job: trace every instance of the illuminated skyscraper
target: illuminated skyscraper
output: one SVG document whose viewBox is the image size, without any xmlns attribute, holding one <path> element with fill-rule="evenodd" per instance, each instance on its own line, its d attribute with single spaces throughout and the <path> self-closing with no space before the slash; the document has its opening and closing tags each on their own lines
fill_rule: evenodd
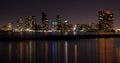
<svg viewBox="0 0 120 63">
<path fill-rule="evenodd" d="M 36 19 L 35 16 L 29 16 L 25 19 L 27 19 L 27 22 L 25 26 L 26 29 L 33 29 L 34 31 L 35 27 L 35 23 Z"/>
<path fill-rule="evenodd" d="M 113 31 L 113 15 L 112 11 L 108 11 L 102 10 L 98 12 L 99 14 L 99 26 L 98 30 L 101 31 L 106 32 Z"/>
<path fill-rule="evenodd" d="M 57 30 L 62 30 L 63 24 L 62 26 L 61 17 L 59 15 L 56 17 L 57 25 Z"/>
<path fill-rule="evenodd" d="M 70 30 L 70 25 L 68 21 L 66 19 L 63 24 L 63 28 L 65 32 L 66 31 L 69 32 Z"/>
<path fill-rule="evenodd" d="M 23 19 L 21 18 L 19 18 L 16 24 L 16 26 L 17 30 L 22 31 L 24 26 Z"/>
<path fill-rule="evenodd" d="M 49 27 L 49 22 L 48 21 L 47 14 L 43 12 L 42 13 L 42 30 L 44 30 L 48 31 Z"/>
</svg>

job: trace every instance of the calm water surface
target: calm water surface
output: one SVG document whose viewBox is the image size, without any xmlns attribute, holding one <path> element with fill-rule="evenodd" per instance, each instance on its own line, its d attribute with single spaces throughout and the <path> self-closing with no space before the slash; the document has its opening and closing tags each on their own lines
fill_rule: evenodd
<svg viewBox="0 0 120 63">
<path fill-rule="evenodd" d="M 0 63 L 120 63 L 120 39 L 118 38 L 92 38 L 94 39 L 89 39 L 71 40 L 30 40 L 12 41 L 0 41 Z"/>
</svg>

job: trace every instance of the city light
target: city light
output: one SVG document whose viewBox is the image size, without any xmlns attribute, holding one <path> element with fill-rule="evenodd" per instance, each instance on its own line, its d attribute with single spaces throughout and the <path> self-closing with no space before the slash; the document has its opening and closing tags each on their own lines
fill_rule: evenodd
<svg viewBox="0 0 120 63">
<path fill-rule="evenodd" d="M 73 31 L 77 31 L 76 30 L 77 25 L 74 25 L 73 30 Z"/>
<path fill-rule="evenodd" d="M 25 31 L 30 31 L 28 32 L 34 31 L 30 29 L 26 29 Z"/>
<path fill-rule="evenodd" d="M 42 16 L 41 24 L 36 23 L 36 16 L 28 16 L 26 17 L 26 21 L 25 23 L 21 17 L 16 21 L 16 28 L 14 29 L 12 29 L 12 25 L 11 23 L 7 23 L 9 24 L 0 28 L 1 31 L 9 31 L 20 32 L 24 31 L 28 32 L 26 31 L 31 32 L 74 32 L 72 31 L 81 32 L 107 32 L 116 31 L 120 31 L 118 28 L 118 30 L 114 30 L 113 26 L 114 20 L 113 22 L 113 17 L 114 13 L 113 15 L 112 11 L 106 10 L 101 10 L 99 11 L 98 12 L 98 23 L 94 23 L 93 25 L 93 23 L 89 24 L 80 24 L 78 23 L 74 25 L 72 24 L 67 20 L 62 20 L 60 16 L 61 15 L 57 15 L 56 17 L 56 21 L 51 22 L 52 26 L 50 24 L 49 20 L 47 16 L 47 13 L 42 12 L 41 14 Z"/>
</svg>

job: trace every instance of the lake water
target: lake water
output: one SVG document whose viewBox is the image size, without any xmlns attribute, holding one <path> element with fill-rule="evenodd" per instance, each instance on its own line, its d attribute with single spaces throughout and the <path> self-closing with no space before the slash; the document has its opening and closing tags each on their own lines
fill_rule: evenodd
<svg viewBox="0 0 120 63">
<path fill-rule="evenodd" d="M 120 39 L 118 38 L 112 37 L 114 38 L 92 38 L 88 39 L 70 40 L 29 40 L 7 41 L 0 41 L 0 63 L 120 63 Z"/>
</svg>

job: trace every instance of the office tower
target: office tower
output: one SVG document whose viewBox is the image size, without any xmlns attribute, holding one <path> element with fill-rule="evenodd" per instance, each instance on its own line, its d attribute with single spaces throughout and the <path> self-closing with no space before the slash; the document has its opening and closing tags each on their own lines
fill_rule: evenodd
<svg viewBox="0 0 120 63">
<path fill-rule="evenodd" d="M 69 32 L 70 30 L 70 25 L 68 21 L 66 19 L 63 24 L 63 28 L 65 32 L 66 31 Z"/>
<path fill-rule="evenodd" d="M 17 21 L 16 25 L 16 29 L 19 31 L 23 31 L 24 26 L 23 19 L 20 17 Z"/>
<path fill-rule="evenodd" d="M 62 27 L 63 27 L 62 23 L 61 18 L 58 14 L 56 17 L 57 25 L 57 30 L 58 30 L 62 31 Z"/>
<path fill-rule="evenodd" d="M 48 21 L 47 14 L 46 13 L 42 12 L 42 28 L 43 32 L 44 30 L 48 31 L 49 27 L 49 22 Z"/>
<path fill-rule="evenodd" d="M 98 30 L 102 32 L 106 32 L 113 31 L 113 15 L 112 11 L 106 10 L 108 11 L 104 10 L 102 10 L 98 12 L 99 14 L 99 26 Z"/>
<path fill-rule="evenodd" d="M 34 30 L 35 29 L 35 25 L 36 17 L 34 16 L 29 16 L 25 19 L 27 19 L 27 24 L 26 22 L 25 28 L 28 29 Z"/>
<path fill-rule="evenodd" d="M 32 16 L 33 19 L 32 26 L 33 24 L 32 29 L 36 30 L 35 29 L 36 21 L 36 16 Z"/>
</svg>

